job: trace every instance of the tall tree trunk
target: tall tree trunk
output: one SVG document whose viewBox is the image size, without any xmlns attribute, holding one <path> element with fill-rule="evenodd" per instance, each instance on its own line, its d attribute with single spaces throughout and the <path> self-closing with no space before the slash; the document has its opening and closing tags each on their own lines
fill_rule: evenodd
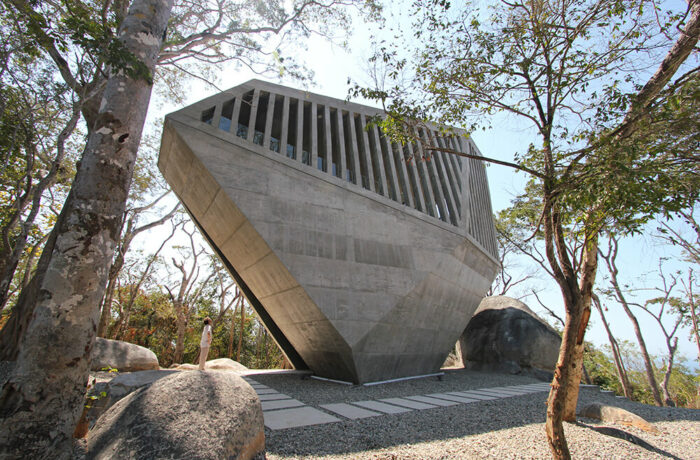
<svg viewBox="0 0 700 460">
<path fill-rule="evenodd" d="M 651 389 L 656 406 L 663 406 L 659 388 L 654 373 L 654 369 L 637 319 L 630 307 L 625 296 L 620 287 L 617 276 L 619 271 L 616 265 L 616 260 L 618 249 L 618 242 L 612 235 L 609 239 L 609 253 L 606 255 L 601 255 L 607 266 L 609 272 L 611 276 L 610 281 L 615 293 L 615 297 L 622 307 L 633 326 L 634 331 L 645 366 L 646 375 L 647 381 Z"/>
<path fill-rule="evenodd" d="M 116 277 L 109 277 L 102 304 L 100 317 L 96 334 L 99 337 L 107 337 L 108 327 L 112 316 L 111 309 L 113 301 L 113 297 L 116 286 Z"/>
<path fill-rule="evenodd" d="M 658 406 L 663 406 L 660 391 L 655 377 L 653 363 L 652 364 L 638 321 L 625 301 L 622 305 L 625 312 L 632 323 L 634 331 L 640 350 L 644 362 L 647 381 L 650 386 L 655 403 Z"/>
<path fill-rule="evenodd" d="M 177 314 L 176 327 L 177 327 L 176 344 L 174 358 L 175 363 L 182 363 L 184 354 L 184 343 L 186 324 L 186 316 L 183 310 L 184 306 L 180 306 L 177 310 Z"/>
<path fill-rule="evenodd" d="M 236 324 L 236 311 L 234 310 L 231 320 L 229 339 L 227 352 L 227 356 L 231 359 L 233 359 L 233 350 L 234 336 L 234 332 Z"/>
<path fill-rule="evenodd" d="M 52 235 L 54 243 L 45 254 L 45 271 L 35 274 L 33 296 L 25 295 L 23 299 L 32 314 L 28 327 L 21 339 L 15 369 L 0 393 L 0 457 L 11 458 L 58 459 L 71 458 L 73 432 L 82 411 L 88 377 L 90 353 L 93 345 L 99 312 L 98 305 L 103 293 L 124 210 L 152 87 L 152 76 L 172 5 L 172 0 L 135 0 L 119 31 L 118 38 L 143 67 L 129 71 L 117 69 L 111 74 L 102 100 L 99 115 L 82 157 L 72 188 Z"/>
<path fill-rule="evenodd" d="M 667 341 L 667 345 L 669 352 L 668 361 L 665 372 L 664 378 L 660 386 L 664 396 L 664 402 L 666 406 L 675 407 L 675 403 L 672 398 L 669 391 L 669 383 L 672 371 L 675 353 L 677 348 L 678 339 L 675 336 L 672 344 L 669 339 Z"/>
<path fill-rule="evenodd" d="M 618 343 L 614 336 L 613 336 L 603 311 L 600 301 L 597 296 L 593 296 L 594 304 L 600 315 L 610 343 L 614 362 L 619 381 L 623 390 L 624 396 L 631 400 L 632 394 L 627 374 L 620 352 Z"/>
<path fill-rule="evenodd" d="M 584 252 L 577 284 L 577 273 L 573 268 L 566 249 L 563 230 L 557 206 L 545 183 L 544 223 L 545 243 L 546 255 L 563 296 L 566 315 L 561 347 L 547 404 L 547 416 L 545 426 L 550 449 L 555 459 L 571 459 L 563 427 L 563 421 L 575 421 L 576 408 L 583 365 L 583 353 L 585 332 L 590 316 L 591 299 L 593 286 L 597 269 L 597 232 L 590 232 L 585 235 Z"/>
<path fill-rule="evenodd" d="M 241 354 L 244 334 L 245 322 L 245 305 L 241 300 L 240 309 L 241 307 L 240 318 L 240 329 L 237 348 L 236 359 L 237 362 L 240 362 L 241 358 Z"/>
</svg>

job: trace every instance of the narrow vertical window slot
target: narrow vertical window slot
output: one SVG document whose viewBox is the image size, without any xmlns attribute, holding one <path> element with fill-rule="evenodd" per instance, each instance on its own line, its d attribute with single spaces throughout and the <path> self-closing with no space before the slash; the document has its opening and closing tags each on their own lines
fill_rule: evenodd
<svg viewBox="0 0 700 460">
<path fill-rule="evenodd" d="M 298 103 L 299 103 L 297 99 L 291 99 L 289 103 L 289 113 L 288 132 L 286 150 L 286 156 L 292 159 L 296 159 L 297 154 L 296 149 L 297 141 Z"/>
<path fill-rule="evenodd" d="M 284 97 L 279 95 L 274 95 L 275 100 L 270 137 L 270 144 L 269 146 L 270 150 L 280 153 L 280 143 L 283 119 L 283 109 Z"/>
<path fill-rule="evenodd" d="M 237 122 L 236 135 L 245 139 L 247 138 L 248 134 L 248 126 L 250 118 L 251 113 L 251 109 L 254 93 L 253 89 L 243 95 L 240 108 L 239 115 Z"/>
<path fill-rule="evenodd" d="M 260 145 L 263 145 L 264 133 L 268 107 L 270 93 L 261 91 L 259 97 L 257 109 L 257 113 L 255 119 L 255 129 L 253 137 L 253 143 Z"/>
<path fill-rule="evenodd" d="M 312 133 L 312 116 L 311 112 L 312 104 L 309 102 L 304 102 L 303 105 L 303 132 L 302 163 L 311 166 L 311 159 L 312 141 L 311 137 Z"/>
<path fill-rule="evenodd" d="M 325 106 L 318 104 L 316 112 L 317 128 L 317 146 L 318 152 L 316 168 L 327 173 L 328 153 L 326 147 L 326 122 L 324 114 Z"/>
<path fill-rule="evenodd" d="M 331 171 L 332 175 L 341 178 L 343 173 L 341 166 L 341 157 L 340 134 L 338 128 L 338 110 L 334 108 L 330 108 L 330 123 L 331 145 Z"/>
<path fill-rule="evenodd" d="M 346 157 L 346 163 L 347 167 L 346 172 L 346 181 L 357 184 L 357 177 L 355 164 L 359 163 L 353 147 L 352 136 L 355 135 L 351 132 L 350 125 L 350 114 L 347 112 L 343 112 L 342 117 L 344 138 Z"/>
<path fill-rule="evenodd" d="M 200 120 L 205 123 L 211 125 L 213 120 L 215 109 L 215 107 L 211 107 L 210 109 L 205 110 L 202 112 Z"/>
<path fill-rule="evenodd" d="M 228 101 L 223 104 L 220 118 L 218 127 L 219 129 L 227 132 L 231 130 L 232 121 L 234 104 L 235 104 L 235 98 Z"/>
</svg>

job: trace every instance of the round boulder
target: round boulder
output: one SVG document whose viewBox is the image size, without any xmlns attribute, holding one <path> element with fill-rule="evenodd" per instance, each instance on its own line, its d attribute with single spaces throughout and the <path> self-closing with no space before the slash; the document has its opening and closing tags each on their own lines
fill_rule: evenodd
<svg viewBox="0 0 700 460">
<path fill-rule="evenodd" d="M 91 353 L 91 370 L 95 371 L 107 368 L 114 368 L 121 372 L 129 372 L 145 370 L 156 370 L 160 368 L 158 360 L 155 354 L 147 348 L 131 343 L 115 340 L 106 339 L 97 337 Z"/>
<path fill-rule="evenodd" d="M 180 372 L 158 379 L 153 383 L 126 396 L 104 413 L 90 432 L 88 440 L 88 459 L 107 459 L 118 458 L 141 459 L 165 458 L 212 459 L 226 458 L 242 460 L 264 458 L 264 429 L 261 405 L 255 391 L 238 375 L 228 372 Z"/>
<path fill-rule="evenodd" d="M 465 367 L 469 369 L 517 374 L 530 371 L 537 375 L 544 371 L 549 372 L 553 370 L 557 362 L 561 339 L 556 331 L 527 307 L 523 302 L 504 296 L 492 296 L 483 299 L 459 340 Z"/>
<path fill-rule="evenodd" d="M 240 372 L 248 370 L 247 367 L 235 361 L 228 358 L 219 358 L 210 360 L 205 363 L 205 370 L 215 370 Z M 177 370 L 197 370 L 199 369 L 198 365 L 186 363 L 174 366 L 173 368 Z"/>
</svg>

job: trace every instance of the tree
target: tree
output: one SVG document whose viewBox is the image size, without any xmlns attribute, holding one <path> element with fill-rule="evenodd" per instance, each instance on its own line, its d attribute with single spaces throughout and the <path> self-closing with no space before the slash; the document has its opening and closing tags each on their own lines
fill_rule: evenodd
<svg viewBox="0 0 700 460">
<path fill-rule="evenodd" d="M 517 241 L 514 235 L 518 231 L 510 226 L 511 223 L 504 214 L 500 214 L 494 217 L 495 222 L 498 250 L 498 259 L 500 263 L 500 269 L 492 285 L 489 289 L 487 296 L 502 295 L 506 295 L 512 288 L 533 278 L 533 273 L 522 273 L 515 279 L 512 271 L 518 269 L 512 259 L 513 255 L 523 251 L 525 244 Z"/>
<path fill-rule="evenodd" d="M 161 217 L 153 221 L 143 225 L 137 226 L 138 220 L 141 215 L 157 204 L 162 199 L 171 192 L 167 191 L 151 202 L 142 206 L 132 207 L 126 210 L 114 259 L 109 269 L 107 285 L 101 304 L 101 313 L 96 334 L 100 337 L 105 337 L 109 321 L 111 318 L 111 309 L 114 292 L 116 287 L 117 279 L 124 265 L 126 255 L 129 250 L 134 238 L 139 234 L 145 232 L 162 224 L 171 219 L 179 207 L 179 203 L 174 206 L 171 210 Z"/>
<path fill-rule="evenodd" d="M 71 436 L 81 413 L 88 372 L 89 358 L 99 313 L 96 307 L 102 296 L 108 268 L 117 239 L 151 91 L 153 72 L 172 5 L 170 1 L 135 0 L 121 26 L 117 42 L 128 59 L 128 65 L 113 67 L 105 88 L 101 105 L 68 198 L 39 263 L 39 272 L 20 296 L 19 303 L 33 292 L 33 318 L 21 340 L 17 362 L 13 374 L 3 388 L 0 397 L 0 454 L 7 456 L 42 458 L 69 458 L 72 447 Z"/>
<path fill-rule="evenodd" d="M 616 227 L 633 231 L 658 212 L 673 212 L 697 197 L 698 187 L 693 146 L 698 121 L 686 116 L 698 107 L 691 96 L 697 68 L 670 82 L 700 37 L 700 1 L 690 0 L 686 13 L 665 15 L 657 11 L 653 2 L 594 0 L 581 2 L 525 1 L 501 1 L 489 14 L 451 9 L 449 2 L 437 1 L 417 3 L 413 42 L 421 43 L 416 58 L 409 63 L 396 48 L 383 48 L 378 57 L 391 67 L 390 75 L 398 79 L 409 65 L 416 74 L 411 87 L 396 85 L 389 88 L 355 89 L 358 94 L 383 100 L 388 116 L 380 125 L 397 141 L 421 141 L 418 132 L 430 118 L 444 125 L 457 124 L 474 128 L 491 122 L 486 116 L 503 112 L 520 118 L 532 126 L 540 141 L 511 162 L 426 145 L 429 151 L 440 150 L 478 160 L 510 166 L 531 176 L 529 193 L 526 197 L 538 211 L 528 216 L 534 235 L 542 240 L 547 264 L 562 293 L 566 316 L 561 348 L 548 401 L 546 430 L 553 457 L 570 458 L 561 422 L 574 420 L 582 367 L 584 341 L 597 269 L 598 238 L 603 229 Z M 647 62 L 650 54 L 661 62 L 657 70 L 645 83 L 642 79 L 654 65 L 639 69 L 640 62 Z M 671 126 L 675 121 L 679 128 L 662 140 L 656 125 Z M 575 232 L 579 247 L 567 246 L 567 229 Z M 679 34 L 674 43 L 668 34 L 677 25 Z"/>
<path fill-rule="evenodd" d="M 632 310 L 632 305 L 628 300 L 623 290 L 618 278 L 619 270 L 616 263 L 619 245 L 618 236 L 610 234 L 608 238 L 608 249 L 605 254 L 599 249 L 599 254 L 605 263 L 609 274 L 610 289 L 605 292 L 613 297 L 623 309 L 632 324 L 636 339 L 639 347 L 640 353 L 643 358 L 647 381 L 652 393 L 654 401 L 657 406 L 662 406 L 663 404 L 657 382 L 655 378 L 655 370 L 644 339 L 639 322 Z"/>
<path fill-rule="evenodd" d="M 0 82 L 0 94 L 3 101 L 0 105 L 0 135 L 3 167 L 0 173 L 0 194 L 2 201 L 0 208 L 0 312 L 7 305 L 10 295 L 11 285 L 26 248 L 34 240 L 40 240 L 44 237 L 36 224 L 42 210 L 42 202 L 46 192 L 58 182 L 64 181 L 71 175 L 66 165 L 66 141 L 75 130 L 80 116 L 79 104 L 71 102 L 64 89 L 60 88 L 54 92 L 47 88 L 47 78 L 38 63 L 23 65 L 8 65 Z M 33 71 L 42 75 L 31 82 L 37 85 L 37 89 L 31 88 L 22 81 Z"/>
<path fill-rule="evenodd" d="M 166 245 L 175 234 L 181 223 L 173 223 L 170 234 L 163 240 L 158 248 L 154 253 L 144 257 L 140 254 L 136 255 L 135 260 L 127 266 L 126 274 L 121 268 L 113 287 L 108 280 L 107 290 L 103 297 L 103 304 L 108 297 L 110 304 L 110 313 L 107 322 L 111 321 L 111 305 L 114 300 L 115 290 L 117 295 L 116 303 L 118 310 L 117 320 L 112 326 L 106 325 L 105 336 L 115 339 L 123 340 L 124 331 L 128 326 L 133 307 L 141 295 L 145 284 L 152 280 L 154 271 L 159 262 L 159 255 Z M 145 258 L 145 263 L 141 269 L 139 266 Z M 120 263 L 123 269 L 126 259 Z M 105 314 L 103 305 L 101 320 Z M 110 276 L 112 271 L 110 266 Z"/>
<path fill-rule="evenodd" d="M 619 344 L 613 335 L 604 313 L 604 308 L 601 303 L 600 299 L 596 293 L 592 295 L 593 304 L 600 315 L 609 341 L 615 367 L 616 373 L 625 397 L 632 400 L 632 390 L 624 363 L 621 356 Z"/>
<path fill-rule="evenodd" d="M 674 359 L 678 343 L 677 333 L 682 323 L 687 320 L 693 303 L 692 299 L 687 300 L 672 295 L 679 281 L 680 273 L 668 275 L 664 273 L 661 260 L 659 266 L 659 276 L 663 285 L 655 290 L 660 292 L 661 296 L 646 300 L 642 310 L 650 315 L 658 325 L 664 337 L 667 349 L 666 369 L 660 386 L 664 396 L 664 405 L 675 406 L 669 390 L 669 383 L 673 368 Z M 665 316 L 675 316 L 670 326 L 663 321 Z"/>
<path fill-rule="evenodd" d="M 203 292 L 210 280 L 215 276 L 212 271 L 203 279 L 199 279 L 201 268 L 198 264 L 199 257 L 204 253 L 205 249 L 202 245 L 198 248 L 194 240 L 195 229 L 189 231 L 184 230 L 189 239 L 190 248 L 181 248 L 181 260 L 172 259 L 172 263 L 179 271 L 180 279 L 176 289 L 172 289 L 168 286 L 164 285 L 172 302 L 176 315 L 177 333 L 174 359 L 175 363 L 182 363 L 184 352 L 186 327 L 193 307 Z M 185 266 L 186 260 L 189 266 Z"/>
</svg>

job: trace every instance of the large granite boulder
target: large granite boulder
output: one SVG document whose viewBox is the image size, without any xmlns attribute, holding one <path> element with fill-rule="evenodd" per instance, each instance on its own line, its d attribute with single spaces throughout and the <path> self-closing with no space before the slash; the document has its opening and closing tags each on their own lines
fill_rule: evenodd
<svg viewBox="0 0 700 460">
<path fill-rule="evenodd" d="M 156 355 L 150 350 L 144 347 L 130 343 L 121 341 L 106 339 L 97 337 L 91 355 L 91 370 L 95 371 L 110 367 L 115 368 L 121 372 L 131 372 L 135 371 L 159 369 L 159 364 Z"/>
<path fill-rule="evenodd" d="M 112 378 L 107 378 L 91 377 L 91 385 L 88 391 L 88 396 L 89 400 L 86 405 L 86 409 L 81 417 L 79 425 L 81 425 L 81 436 L 75 437 L 83 437 L 87 432 L 86 430 L 93 427 L 100 416 L 115 403 L 128 394 L 142 387 L 149 385 L 159 379 L 178 372 L 175 370 L 147 370 L 121 374 L 112 375 Z"/>
<path fill-rule="evenodd" d="M 547 374 L 553 370 L 557 362 L 561 339 L 557 332 L 541 319 L 522 302 L 505 296 L 492 296 L 483 299 L 459 340 L 465 368 L 485 371 L 513 373 L 530 373 L 547 379 Z"/>
<path fill-rule="evenodd" d="M 88 438 L 88 459 L 108 459 L 117 458 L 140 459 L 170 458 L 205 459 L 221 458 L 242 460 L 264 458 L 264 429 L 261 405 L 256 393 L 240 376 L 230 372 L 177 372 L 131 393 L 116 403 L 100 417 Z"/>
</svg>

